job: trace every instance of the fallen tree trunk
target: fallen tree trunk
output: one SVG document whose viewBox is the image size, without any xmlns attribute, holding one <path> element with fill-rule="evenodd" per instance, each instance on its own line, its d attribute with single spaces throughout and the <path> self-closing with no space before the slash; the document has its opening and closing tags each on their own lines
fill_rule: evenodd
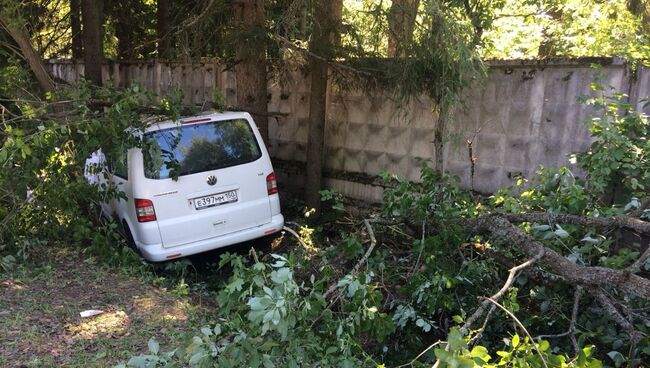
<svg viewBox="0 0 650 368">
<path fill-rule="evenodd" d="M 627 216 L 597 217 L 588 217 L 566 214 L 539 212 L 531 213 L 503 214 L 502 216 L 509 221 L 517 223 L 524 222 L 549 223 L 557 223 L 578 225 L 582 226 L 605 227 L 612 227 L 627 228 L 637 232 L 650 234 L 650 222 L 646 222 L 633 217 Z"/>
<path fill-rule="evenodd" d="M 490 298 L 486 298 L 466 321 L 460 330 L 464 335 L 469 332 L 473 324 L 487 312 L 487 316 L 483 325 L 472 339 L 471 343 L 476 342 L 480 337 L 500 297 L 510 288 L 515 277 L 521 272 L 534 265 L 540 265 L 550 272 L 576 287 L 570 325 L 567 332 L 556 335 L 541 335 L 547 338 L 569 336 L 576 352 L 580 349 L 575 337 L 576 323 L 580 299 L 583 290 L 587 290 L 601 306 L 606 314 L 618 325 L 629 334 L 632 346 L 636 345 L 642 336 L 634 328 L 632 313 L 627 320 L 616 307 L 614 301 L 603 291 L 607 288 L 638 296 L 650 302 L 650 280 L 634 274 L 650 256 L 650 250 L 646 251 L 630 266 L 624 270 L 618 270 L 602 267 L 593 267 L 577 265 L 533 237 L 517 226 L 512 222 L 566 223 L 585 226 L 608 227 L 625 227 L 644 233 L 650 233 L 650 227 L 648 223 L 626 216 L 595 218 L 570 215 L 546 213 L 530 213 L 524 214 L 490 215 L 472 219 L 464 219 L 460 221 L 461 226 L 470 234 L 487 234 L 493 239 L 506 243 L 513 249 L 518 249 L 524 252 L 529 259 L 523 263 L 511 268 L 507 280 L 499 291 Z M 442 362 L 439 358 L 432 367 L 438 368 Z M 441 342 L 437 341 L 426 349 L 425 352 Z M 488 256 L 494 257 L 498 253 L 492 252 Z M 489 302 L 493 303 L 492 309 L 488 310 Z M 444 350 L 449 351 L 448 343 Z M 622 305 L 623 310 L 629 307 Z M 505 311 L 509 313 L 506 309 L 500 306 Z"/>
<path fill-rule="evenodd" d="M 602 267 L 590 267 L 577 265 L 555 251 L 547 247 L 513 224 L 505 216 L 487 216 L 474 219 L 463 220 L 462 224 L 467 232 L 475 234 L 490 234 L 492 238 L 509 243 L 515 248 L 519 249 L 526 253 L 528 257 L 533 257 L 541 252 L 545 253 L 539 262 L 547 269 L 572 284 L 585 286 L 589 288 L 609 287 L 629 293 L 650 301 L 650 280 L 636 275 L 628 270 L 618 270 Z"/>
</svg>

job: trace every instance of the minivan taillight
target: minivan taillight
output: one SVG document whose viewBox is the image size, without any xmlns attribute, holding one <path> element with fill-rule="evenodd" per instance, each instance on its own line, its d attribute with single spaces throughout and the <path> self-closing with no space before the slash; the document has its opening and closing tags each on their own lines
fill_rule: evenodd
<svg viewBox="0 0 650 368">
<path fill-rule="evenodd" d="M 139 222 L 148 222 L 156 220 L 156 216 L 152 200 L 144 199 L 140 199 L 136 198 L 134 200 L 137 218 Z"/>
<path fill-rule="evenodd" d="M 274 173 L 272 172 L 266 177 L 267 187 L 268 194 L 270 195 L 278 193 L 278 190 L 276 177 Z"/>
</svg>

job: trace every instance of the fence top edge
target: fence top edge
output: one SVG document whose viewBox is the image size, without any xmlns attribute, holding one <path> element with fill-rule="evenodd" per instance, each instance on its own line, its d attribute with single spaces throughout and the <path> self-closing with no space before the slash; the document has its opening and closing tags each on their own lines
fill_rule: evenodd
<svg viewBox="0 0 650 368">
<path fill-rule="evenodd" d="M 617 57 L 578 57 L 574 58 L 558 57 L 538 59 L 492 59 L 484 60 L 485 64 L 491 68 L 540 67 L 581 67 L 590 66 L 596 64 L 604 67 L 611 66 L 624 66 L 629 63 L 625 58 Z M 211 65 L 224 63 L 222 59 L 214 58 L 198 58 L 200 59 L 184 60 L 150 59 L 136 60 L 106 60 L 105 64 L 110 65 L 118 64 L 123 65 L 152 65 L 157 64 L 180 65 L 194 65 L 209 64 Z M 83 60 L 50 58 L 44 61 L 49 64 L 83 64 Z"/>
</svg>

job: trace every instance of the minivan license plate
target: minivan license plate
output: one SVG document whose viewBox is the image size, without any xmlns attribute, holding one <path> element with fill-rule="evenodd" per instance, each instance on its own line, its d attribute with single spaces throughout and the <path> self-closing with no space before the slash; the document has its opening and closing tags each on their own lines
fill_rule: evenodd
<svg viewBox="0 0 650 368">
<path fill-rule="evenodd" d="M 199 210 L 220 205 L 235 202 L 238 200 L 237 191 L 233 190 L 227 192 L 219 193 L 194 199 L 195 210 Z"/>
</svg>

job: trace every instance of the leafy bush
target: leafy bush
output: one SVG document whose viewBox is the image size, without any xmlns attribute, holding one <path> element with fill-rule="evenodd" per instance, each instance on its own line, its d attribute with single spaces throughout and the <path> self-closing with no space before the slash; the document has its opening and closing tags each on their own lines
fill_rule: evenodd
<svg viewBox="0 0 650 368">
<path fill-rule="evenodd" d="M 360 335 L 382 340 L 391 330 L 390 316 L 378 311 L 382 298 L 372 284 L 372 276 L 368 274 L 341 280 L 338 285 L 342 290 L 342 313 L 337 313 L 330 309 L 323 293 L 327 280 L 310 275 L 308 279 L 300 282 L 295 278 L 296 268 L 301 267 L 293 255 L 285 256 L 272 254 L 267 262 L 252 262 L 241 256 L 225 253 L 221 258 L 220 267 L 232 267 L 232 275 L 217 296 L 219 306 L 216 325 L 201 329 L 201 334 L 195 337 L 190 344 L 165 353 L 160 353 L 155 342 L 150 343 L 150 354 L 133 357 L 126 365 L 140 367 L 168 367 L 188 365 L 195 367 L 216 366 L 222 367 L 247 366 L 283 366 L 294 367 L 318 365 L 352 367 L 376 365 L 360 343 Z"/>
<path fill-rule="evenodd" d="M 594 108 L 595 112 L 588 124 L 591 135 L 596 139 L 587 152 L 577 154 L 577 160 L 580 166 L 588 172 L 588 182 L 590 191 L 601 196 L 607 204 L 616 203 L 627 203 L 632 196 L 645 194 L 647 188 L 650 184 L 650 144 L 648 140 L 648 116 L 640 113 L 628 103 L 628 96 L 612 89 L 608 90 L 594 82 L 591 87 L 599 94 L 595 97 L 583 99 L 586 104 Z"/>
<path fill-rule="evenodd" d="M 137 257 L 127 255 L 113 245 L 123 243 L 117 232 L 120 226 L 102 221 L 98 205 L 101 201 L 123 196 L 115 187 L 89 185 L 84 176 L 85 159 L 100 147 L 108 157 L 118 158 L 123 156 L 128 148 L 144 144 L 131 131 L 144 128 L 143 107 L 158 103 L 137 84 L 125 90 L 111 87 L 96 88 L 83 81 L 50 94 L 42 101 L 32 96 L 27 97 L 31 82 L 26 72 L 17 63 L 0 70 L 0 92 L 3 97 L 2 131 L 0 135 L 0 244 L 0 256 L 17 255 L 24 260 L 29 252 L 24 251 L 27 244 L 35 244 L 63 242 L 99 252 L 116 264 L 139 264 Z M 162 99 L 159 106 L 148 109 L 162 116 L 178 114 L 178 108 L 173 99 Z"/>
</svg>

